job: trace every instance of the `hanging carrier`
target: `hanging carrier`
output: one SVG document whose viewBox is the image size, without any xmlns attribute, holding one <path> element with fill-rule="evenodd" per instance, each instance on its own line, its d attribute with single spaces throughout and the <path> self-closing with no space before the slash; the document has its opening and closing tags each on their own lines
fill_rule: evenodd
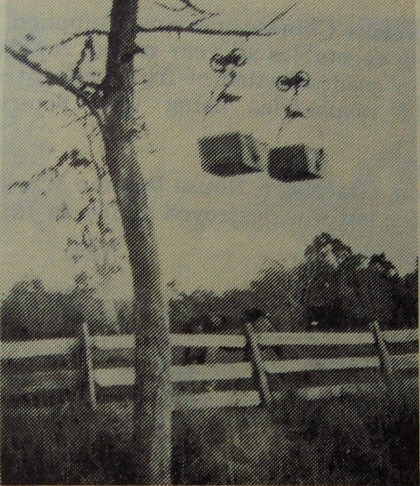
<svg viewBox="0 0 420 486">
<path fill-rule="evenodd" d="M 284 92 L 290 89 L 295 89 L 294 97 L 290 105 L 286 107 L 284 120 L 279 135 L 279 144 L 271 149 L 268 158 L 268 174 L 273 178 L 286 182 L 315 179 L 321 178 L 325 159 L 325 152 L 321 144 L 322 134 L 317 124 L 309 118 L 309 110 L 300 105 L 297 97 L 299 89 L 307 86 L 310 80 L 309 76 L 305 71 L 300 71 L 292 77 L 281 76 L 277 79 L 276 86 L 278 90 Z"/>
<path fill-rule="evenodd" d="M 287 146 L 274 148 L 270 151 L 268 163 L 268 174 L 273 178 L 287 182 L 312 179 L 318 179 L 322 177 L 322 170 L 325 158 L 324 149 L 311 147 L 304 144 L 296 144 Z"/>
<path fill-rule="evenodd" d="M 199 140 L 199 149 L 202 167 L 205 171 L 215 175 L 224 176 L 231 176 L 263 171 L 265 169 L 268 152 L 268 146 L 261 142 L 257 142 L 252 135 L 238 132 L 234 132 L 203 138 Z"/>
<path fill-rule="evenodd" d="M 214 175 L 227 176 L 242 175 L 265 170 L 267 165 L 268 146 L 256 141 L 252 135 L 238 131 L 218 133 L 211 136 L 202 137 L 198 142 L 199 152 L 203 170 Z M 242 96 L 229 91 L 236 77 L 238 68 L 246 64 L 246 59 L 241 49 L 236 48 L 224 55 L 216 53 L 210 60 L 210 67 L 219 77 L 206 106 L 205 115 L 207 115 L 220 104 L 230 104 L 240 100 Z"/>
</svg>

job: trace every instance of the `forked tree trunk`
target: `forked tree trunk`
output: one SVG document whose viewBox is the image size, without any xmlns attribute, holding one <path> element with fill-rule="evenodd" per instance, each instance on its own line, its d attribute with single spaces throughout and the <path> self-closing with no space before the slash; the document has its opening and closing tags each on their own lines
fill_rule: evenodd
<svg viewBox="0 0 420 486">
<path fill-rule="evenodd" d="M 134 452 L 136 456 L 137 480 L 139 484 L 170 484 L 171 442 L 171 402 L 169 325 L 163 293 L 158 256 L 151 213 L 148 205 L 145 182 L 142 176 L 138 151 L 135 142 L 139 134 L 134 99 L 135 81 L 134 62 L 136 43 L 138 0 L 113 0 L 106 77 L 104 83 L 104 122 L 105 158 L 112 180 L 122 221 L 132 274 L 134 291 L 135 372 L 134 411 Z"/>
</svg>

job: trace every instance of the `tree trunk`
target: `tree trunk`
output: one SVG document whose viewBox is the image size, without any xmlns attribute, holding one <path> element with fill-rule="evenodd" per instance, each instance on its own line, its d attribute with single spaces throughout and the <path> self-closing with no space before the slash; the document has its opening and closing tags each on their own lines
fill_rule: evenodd
<svg viewBox="0 0 420 486">
<path fill-rule="evenodd" d="M 134 99 L 135 81 L 134 59 L 136 51 L 136 41 L 138 0 L 113 0 L 106 76 L 103 84 L 104 96 L 104 124 L 105 157 L 114 187 L 123 227 L 133 279 L 134 301 L 134 329 L 136 341 L 135 358 L 134 427 L 137 480 L 138 484 L 170 484 L 171 446 L 171 400 L 169 323 L 163 293 L 158 256 L 151 213 L 148 205 L 145 182 L 142 176 L 138 152 L 135 142 L 139 135 Z"/>
</svg>

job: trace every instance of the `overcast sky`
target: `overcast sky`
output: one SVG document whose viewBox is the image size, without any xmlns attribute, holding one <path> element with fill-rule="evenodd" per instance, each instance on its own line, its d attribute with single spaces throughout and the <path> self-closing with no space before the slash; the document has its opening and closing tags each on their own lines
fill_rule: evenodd
<svg viewBox="0 0 420 486">
<path fill-rule="evenodd" d="M 150 136 L 140 141 L 144 154 L 142 161 L 155 218 L 165 277 L 190 290 L 201 286 L 219 291 L 246 284 L 268 260 L 279 260 L 289 267 L 303 258 L 304 249 L 319 232 L 329 232 L 363 254 L 385 252 L 403 274 L 413 269 L 416 255 L 415 50 L 414 1 L 398 0 L 305 0 L 269 29 L 278 36 L 249 40 L 192 35 L 144 34 L 138 38 L 147 55 L 137 57 L 138 80 L 149 79 L 138 87 L 138 106 L 148 125 Z M 9 185 L 55 163 L 63 152 L 76 146 L 86 152 L 86 141 L 82 130 L 61 115 L 39 108 L 40 101 L 47 100 L 67 104 L 66 94 L 41 84 L 41 78 L 6 56 L 5 63 L 3 114 L 2 207 L 3 291 L 20 279 L 38 274 L 50 288 L 68 288 L 72 283 L 75 270 L 64 253 L 65 241 L 73 230 L 71 222 L 55 222 L 55 210 L 73 189 L 51 186 L 45 198 L 30 192 L 17 194 L 4 190 Z M 198 137 L 223 130 L 241 130 L 274 145 L 289 95 L 278 93 L 273 83 L 280 74 L 292 74 L 301 69 L 308 71 L 313 80 L 304 97 L 321 132 L 329 161 L 324 180 L 285 184 L 261 174 L 222 178 L 201 171 L 197 143 Z M 7 3 L 6 40 L 13 45 L 22 41 L 28 32 L 34 37 L 33 45 L 44 45 L 84 29 L 108 29 L 110 0 L 15 0 Z M 292 1 L 218 0 L 197 0 L 197 6 L 219 13 L 201 26 L 248 29 L 260 29 L 277 13 L 292 5 Z M 216 52 L 227 52 L 234 47 L 243 47 L 249 61 L 240 71 L 231 91 L 243 96 L 240 102 L 217 108 L 205 118 L 202 110 L 218 77 L 209 69 L 208 60 Z M 144 0 L 139 22 L 148 25 L 191 22 L 190 14 L 176 14 Z M 60 73 L 70 70 L 82 45 L 74 43 L 47 56 L 41 53 L 39 60 Z M 85 72 L 88 77 L 103 72 L 105 44 L 97 39 L 97 49 L 104 54 Z M 128 279 L 123 271 L 114 284 L 120 294 L 128 292 L 122 283 Z M 168 6 L 177 6 L 177 0 L 166 0 Z"/>
</svg>

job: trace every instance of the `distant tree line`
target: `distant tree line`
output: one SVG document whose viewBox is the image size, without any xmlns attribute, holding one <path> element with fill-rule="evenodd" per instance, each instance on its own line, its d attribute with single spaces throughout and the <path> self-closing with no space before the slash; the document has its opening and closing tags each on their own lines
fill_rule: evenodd
<svg viewBox="0 0 420 486">
<path fill-rule="evenodd" d="M 98 298 L 94 289 L 75 286 L 71 292 L 56 292 L 47 290 L 40 280 L 35 279 L 30 281 L 24 281 L 16 283 L 2 303 L 1 314 L 2 325 L 1 330 L 2 339 L 8 340 L 13 339 L 22 339 L 60 337 L 74 337 L 78 331 L 78 327 L 82 321 L 88 321 L 93 332 L 106 334 L 118 332 L 117 323 L 110 321 L 106 304 Z"/>
<path fill-rule="evenodd" d="M 227 323 L 225 328 L 236 328 L 239 324 L 245 308 L 258 307 L 267 311 L 275 328 L 282 330 L 316 329 L 341 330 L 363 329 L 374 320 L 378 320 L 382 326 L 392 328 L 417 326 L 418 314 L 418 268 L 417 263 L 412 272 L 404 276 L 399 275 L 394 265 L 386 257 L 384 253 L 373 255 L 369 257 L 353 252 L 351 248 L 325 232 L 316 237 L 306 249 L 303 262 L 290 270 L 276 262 L 268 264 L 246 289 L 233 289 L 220 296 L 210 292 L 197 290 L 188 295 L 181 294 L 171 302 L 171 321 L 176 329 L 182 329 L 183 323 L 205 322 L 209 323 L 209 317 L 217 315 Z"/>
<path fill-rule="evenodd" d="M 267 311 L 275 328 L 279 330 L 353 330 L 366 328 L 369 322 L 377 319 L 384 328 L 416 327 L 418 319 L 418 264 L 408 275 L 400 276 L 392 263 L 383 254 L 375 254 L 369 257 L 354 253 L 350 247 L 328 234 L 322 233 L 306 248 L 304 260 L 294 268 L 288 269 L 278 263 L 271 263 L 244 289 L 232 289 L 220 295 L 213 292 L 198 289 L 191 293 L 177 292 L 170 302 L 170 318 L 173 331 L 184 332 L 234 332 L 238 327 L 245 308 L 252 307 L 262 308 Z M 2 339 L 21 339 L 74 336 L 81 321 L 85 320 L 89 322 L 92 334 L 102 334 L 131 332 L 131 303 L 126 301 L 116 302 L 116 311 L 111 319 L 107 312 L 107 306 L 93 289 L 81 283 L 68 293 L 47 291 L 39 279 L 17 283 L 2 302 Z"/>
</svg>

